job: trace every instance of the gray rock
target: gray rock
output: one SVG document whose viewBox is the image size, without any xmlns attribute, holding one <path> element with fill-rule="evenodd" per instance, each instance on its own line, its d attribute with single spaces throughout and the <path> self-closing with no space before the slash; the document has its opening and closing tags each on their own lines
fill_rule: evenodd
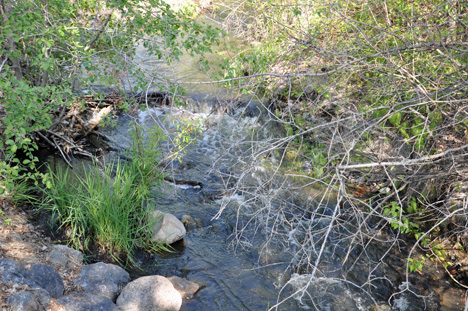
<svg viewBox="0 0 468 311">
<path fill-rule="evenodd" d="M 11 295 L 8 299 L 7 302 L 9 304 L 13 311 L 31 311 L 44 310 L 44 308 L 41 308 L 38 301 L 37 302 L 37 297 L 32 293 L 28 291 L 21 291 Z"/>
<path fill-rule="evenodd" d="M 117 306 L 123 311 L 152 311 L 156 310 L 161 311 L 177 311 L 180 309 L 182 302 L 182 297 L 169 280 L 161 276 L 156 275 L 154 276 L 148 276 L 139 278 L 129 283 L 122 291 L 117 300 Z"/>
<path fill-rule="evenodd" d="M 199 284 L 195 282 L 176 276 L 172 276 L 167 278 L 173 285 L 176 290 L 180 293 L 183 298 L 191 299 L 199 291 L 202 286 Z"/>
<path fill-rule="evenodd" d="M 44 289 L 52 298 L 58 298 L 63 295 L 64 285 L 62 280 L 56 269 L 49 265 L 33 264 L 30 270 L 26 270 L 22 263 L 9 258 L 4 258 L 0 260 L 0 272 L 2 272 L 2 282 L 10 286 L 21 285 L 26 284 L 42 296 L 47 296 L 41 302 L 45 299 L 48 303 L 49 296 L 38 289 Z M 26 298 L 30 294 L 24 294 Z"/>
<path fill-rule="evenodd" d="M 36 300 L 39 304 L 41 307 L 46 308 L 49 304 L 51 300 L 51 297 L 48 292 L 44 289 L 40 288 L 35 288 L 37 289 L 31 289 L 31 292 L 36 296 Z"/>
<path fill-rule="evenodd" d="M 68 261 L 68 260 L 67 256 L 63 253 L 57 250 L 52 250 L 54 251 L 51 251 L 47 258 L 50 264 L 54 266 L 59 268 L 63 268 L 67 267 Z"/>
<path fill-rule="evenodd" d="M 24 276 L 25 278 L 23 282 L 33 288 L 39 287 L 45 289 L 49 293 L 52 298 L 59 298 L 63 296 L 64 288 L 64 283 L 56 269 L 49 265 L 33 264 L 30 270 L 25 271 Z"/>
<path fill-rule="evenodd" d="M 0 272 L 2 272 L 2 282 L 6 284 L 11 286 L 15 284 L 22 284 L 24 280 L 24 275 L 25 269 L 21 262 L 18 262 L 10 258 L 4 258 L 0 260 Z"/>
<path fill-rule="evenodd" d="M 66 311 L 119 311 L 116 305 L 108 298 L 91 294 L 78 293 L 76 294 L 69 295 L 61 298 L 56 301 L 56 305 L 64 307 Z"/>
<path fill-rule="evenodd" d="M 182 216 L 182 220 L 181 220 L 187 230 L 191 230 L 203 227 L 203 222 L 199 219 L 195 219 L 189 215 L 186 215 L 186 214 Z"/>
<path fill-rule="evenodd" d="M 156 223 L 152 228 L 153 237 L 153 241 L 159 243 L 164 243 L 171 244 L 184 238 L 186 234 L 186 230 L 182 222 L 173 215 L 168 213 L 165 214 L 159 211 L 154 211 L 152 215 L 153 219 L 156 219 Z"/>
<path fill-rule="evenodd" d="M 12 310 L 24 311 L 33 310 L 33 311 L 40 310 L 45 310 L 49 304 L 50 300 L 51 300 L 50 296 L 46 290 L 42 289 L 34 289 L 30 291 L 21 291 L 13 294 L 8 298 L 7 302 L 10 306 Z"/>
<path fill-rule="evenodd" d="M 56 246 L 53 246 L 54 250 L 58 251 L 62 253 L 66 256 L 68 260 L 68 265 L 67 263 L 68 268 L 74 268 L 83 264 L 83 255 L 80 251 L 67 247 L 69 246 L 63 245 L 55 245 Z"/>
<path fill-rule="evenodd" d="M 80 277 L 74 281 L 75 284 L 81 286 L 85 292 L 106 297 L 114 301 L 121 288 L 127 284 L 130 280 L 129 274 L 121 267 L 111 264 L 102 263 L 99 263 L 88 265 L 81 268 L 80 273 Z"/>
</svg>

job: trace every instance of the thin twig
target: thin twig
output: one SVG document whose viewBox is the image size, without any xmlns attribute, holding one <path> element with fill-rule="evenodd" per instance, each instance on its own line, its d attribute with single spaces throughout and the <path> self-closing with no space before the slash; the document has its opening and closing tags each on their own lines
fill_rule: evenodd
<svg viewBox="0 0 468 311">
<path fill-rule="evenodd" d="M 49 130 L 46 130 L 46 132 L 55 136 L 63 140 L 68 143 L 72 146 L 76 148 L 79 148 L 75 143 L 71 141 L 67 138 L 63 136 Z"/>
<path fill-rule="evenodd" d="M 345 170 L 359 168 L 377 167 L 394 166 L 418 165 L 429 164 L 434 160 L 444 157 L 450 153 L 462 150 L 468 148 L 468 144 L 463 145 L 463 146 L 455 148 L 451 148 L 447 149 L 443 152 L 433 155 L 426 156 L 416 159 L 408 159 L 400 161 L 388 162 L 367 163 L 350 165 L 339 165 L 335 167 L 340 170 Z"/>
</svg>

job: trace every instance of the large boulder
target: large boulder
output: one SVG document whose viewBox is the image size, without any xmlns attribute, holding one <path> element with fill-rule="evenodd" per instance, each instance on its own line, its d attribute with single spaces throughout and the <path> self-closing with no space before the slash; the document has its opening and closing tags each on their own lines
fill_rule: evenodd
<svg viewBox="0 0 468 311">
<path fill-rule="evenodd" d="M 99 263 L 93 264 L 82 267 L 80 271 L 80 277 L 74 281 L 75 284 L 81 286 L 85 292 L 106 297 L 114 301 L 121 287 L 125 286 L 130 280 L 129 274 L 121 267 L 111 264 L 106 264 L 101 262 Z"/>
<path fill-rule="evenodd" d="M 162 276 L 154 275 L 156 276 L 147 276 L 139 278 L 131 282 L 122 290 L 120 295 L 117 300 L 117 306 L 123 311 L 178 311 L 182 304 L 182 297 L 169 280 Z"/>
<path fill-rule="evenodd" d="M 156 220 L 155 224 L 152 228 L 153 237 L 152 238 L 154 242 L 171 244 L 184 238 L 186 234 L 186 230 L 182 222 L 178 218 L 173 215 L 169 213 L 164 213 L 160 211 L 154 211 L 152 214 L 152 218 Z"/>
<path fill-rule="evenodd" d="M 71 295 L 65 296 L 57 300 L 55 303 L 57 308 L 53 310 L 79 311 L 120 311 L 114 303 L 108 298 L 91 294 L 77 293 Z"/>
</svg>

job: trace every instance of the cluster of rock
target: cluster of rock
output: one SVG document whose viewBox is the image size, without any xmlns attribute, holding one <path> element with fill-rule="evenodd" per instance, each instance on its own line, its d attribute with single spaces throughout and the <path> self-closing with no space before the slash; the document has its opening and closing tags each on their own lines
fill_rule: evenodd
<svg viewBox="0 0 468 311">
<path fill-rule="evenodd" d="M 159 275 L 145 276 L 132 281 L 129 274 L 122 268 L 113 264 L 99 263 L 82 266 L 83 260 L 83 253 L 61 245 L 55 245 L 50 252 L 48 258 L 48 264 L 37 264 L 25 265 L 21 262 L 8 258 L 0 259 L 0 279 L 5 285 L 17 289 L 8 299 L 8 303 L 13 311 L 54 310 L 79 311 L 90 310 L 99 310 L 106 311 L 118 310 L 122 311 L 179 310 L 182 304 L 182 298 L 191 298 L 200 288 L 199 284 L 174 276 L 167 278 Z M 155 215 L 159 220 L 153 231 L 155 238 L 169 244 L 185 237 L 185 229 L 182 223 L 173 215 L 156 212 Z M 59 272 L 67 269 L 79 271 L 73 281 L 72 289 L 65 290 L 64 282 Z"/>
</svg>

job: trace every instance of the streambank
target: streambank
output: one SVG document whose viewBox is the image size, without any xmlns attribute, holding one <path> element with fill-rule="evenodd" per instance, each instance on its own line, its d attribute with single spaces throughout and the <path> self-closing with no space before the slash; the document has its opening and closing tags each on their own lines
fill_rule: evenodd
<svg viewBox="0 0 468 311">
<path fill-rule="evenodd" d="M 167 278 L 155 275 L 136 279 L 132 281 L 129 274 L 122 268 L 116 265 L 103 263 L 85 264 L 83 253 L 63 245 L 53 244 L 35 231 L 33 226 L 24 221 L 24 215 L 11 212 L 7 216 L 11 218 L 10 235 L 6 237 L 7 230 L 3 229 L 0 233 L 0 250 L 2 257 L 0 261 L 0 306 L 2 310 L 23 311 L 58 310 L 129 310 L 138 305 L 140 310 L 149 310 L 160 309 L 176 311 L 180 309 L 183 299 L 192 298 L 202 285 L 175 276 Z M 18 206 L 14 211 L 19 211 Z"/>
<path fill-rule="evenodd" d="M 203 134 L 176 159 L 164 163 L 174 180 L 194 181 L 183 185 L 167 181 L 153 195 L 157 208 L 165 212 L 171 212 L 179 219 L 186 219 L 187 234 L 183 242 L 174 243 L 175 252 L 160 254 L 139 254 L 137 261 L 141 269 L 128 271 L 133 279 L 148 275 L 179 276 L 205 285 L 192 299 L 183 301 L 181 310 L 206 310 L 217 308 L 228 310 L 263 310 L 287 298 L 292 298 L 278 305 L 278 310 L 297 310 L 314 307 L 317 303 L 338 310 L 368 310 L 374 307 L 392 306 L 393 310 L 418 310 L 427 304 L 427 310 L 456 309 L 463 305 L 464 291 L 453 287 L 440 265 L 427 265 L 423 274 L 412 273 L 405 279 L 405 262 L 409 246 L 402 240 L 388 252 L 388 243 L 392 242 L 391 232 L 381 231 L 366 249 L 353 248 L 348 254 L 348 247 L 356 232 L 352 206 L 343 208 L 337 221 L 339 232 L 331 232 L 326 244 L 322 239 L 330 225 L 336 201 L 323 201 L 323 193 L 309 188 L 271 169 L 278 167 L 282 157 L 281 153 L 270 152 L 272 146 L 283 138 L 281 128 L 270 114 L 254 114 L 251 107 L 241 106 L 229 113 L 194 109 L 207 106 L 201 102 L 190 110 L 173 107 L 154 107 L 138 113 L 137 122 L 148 128 L 156 126 L 166 129 L 170 138 L 177 136 L 178 122 L 184 119 L 201 120 L 205 127 Z M 116 159 L 129 145 L 128 126 L 129 116 L 123 115 L 116 120 L 117 126 L 101 129 L 109 139 L 110 150 L 107 157 Z M 311 259 L 303 260 L 302 253 L 316 259 L 322 248 L 325 255 L 321 259 L 320 274 L 311 279 Z M 293 296 L 307 285 L 307 297 Z M 367 287 L 369 269 L 373 269 L 372 287 Z M 412 290 L 393 296 L 393 294 L 405 289 L 405 283 Z M 386 258 L 376 268 L 373 264 L 380 258 Z M 168 144 L 162 148 L 169 153 L 172 145 Z M 258 111 L 262 111 L 262 103 L 257 103 Z M 413 296 L 412 291 L 425 297 Z"/>
</svg>

